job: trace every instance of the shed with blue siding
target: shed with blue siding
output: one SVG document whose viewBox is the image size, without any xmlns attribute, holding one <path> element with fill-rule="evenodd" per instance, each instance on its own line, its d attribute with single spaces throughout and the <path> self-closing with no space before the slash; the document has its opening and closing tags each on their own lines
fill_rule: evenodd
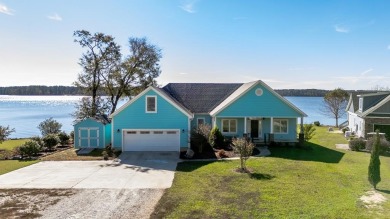
<svg viewBox="0 0 390 219">
<path fill-rule="evenodd" d="M 105 116 L 97 116 L 94 118 L 87 118 L 78 122 L 74 126 L 74 148 L 103 148 L 107 145 L 111 143 L 111 127 L 110 120 Z"/>
</svg>

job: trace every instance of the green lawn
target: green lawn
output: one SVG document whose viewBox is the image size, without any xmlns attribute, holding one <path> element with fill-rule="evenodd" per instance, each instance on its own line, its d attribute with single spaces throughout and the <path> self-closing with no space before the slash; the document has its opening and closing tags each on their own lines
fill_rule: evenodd
<svg viewBox="0 0 390 219">
<path fill-rule="evenodd" d="M 239 161 L 198 162 L 185 162 L 178 164 L 173 186 L 167 190 L 158 204 L 152 217 L 157 218 L 165 217 L 172 218 L 386 218 L 390 213 L 390 201 L 385 202 L 378 208 L 367 209 L 359 199 L 365 192 L 370 191 L 371 187 L 367 180 L 367 173 L 370 154 L 357 152 L 335 149 L 335 143 L 347 143 L 342 134 L 328 133 L 326 127 L 319 127 L 316 135 L 308 144 L 309 148 L 304 149 L 288 148 L 271 148 L 272 157 L 260 158 L 251 158 L 248 162 L 248 166 L 254 170 L 253 174 L 241 174 L 233 171 L 239 165 Z M 381 169 L 382 181 L 378 185 L 381 194 L 390 200 L 390 158 L 381 156 Z"/>
<path fill-rule="evenodd" d="M 1 143 L 0 144 L 0 150 L 11 150 L 16 147 L 21 145 L 27 141 L 29 139 L 19 139 L 15 140 L 8 140 Z"/>
<path fill-rule="evenodd" d="M 3 174 L 7 173 L 20 168 L 33 164 L 39 162 L 37 161 L 28 161 L 10 160 L 0 160 L 0 175 Z"/>
</svg>

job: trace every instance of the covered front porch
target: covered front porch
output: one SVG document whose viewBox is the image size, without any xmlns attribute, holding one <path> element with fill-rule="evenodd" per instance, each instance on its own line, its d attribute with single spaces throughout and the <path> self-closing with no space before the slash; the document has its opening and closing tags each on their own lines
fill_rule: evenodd
<svg viewBox="0 0 390 219">
<path fill-rule="evenodd" d="M 213 117 L 213 127 L 218 126 L 224 136 L 233 137 L 249 137 L 252 141 L 260 143 L 281 142 L 298 142 L 297 135 L 297 120 L 300 118 L 276 117 Z M 301 124 L 303 124 L 303 117 L 301 117 Z"/>
</svg>

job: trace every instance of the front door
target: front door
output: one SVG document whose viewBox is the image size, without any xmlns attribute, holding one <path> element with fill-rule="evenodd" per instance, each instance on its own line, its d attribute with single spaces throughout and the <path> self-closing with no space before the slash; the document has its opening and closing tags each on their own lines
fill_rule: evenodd
<svg viewBox="0 0 390 219">
<path fill-rule="evenodd" d="M 259 121 L 257 120 L 251 120 L 251 138 L 258 138 L 259 136 Z"/>
</svg>

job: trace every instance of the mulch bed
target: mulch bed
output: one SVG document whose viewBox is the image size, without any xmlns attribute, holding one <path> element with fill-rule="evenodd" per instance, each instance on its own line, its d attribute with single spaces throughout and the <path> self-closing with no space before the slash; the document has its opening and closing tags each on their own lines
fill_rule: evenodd
<svg viewBox="0 0 390 219">
<path fill-rule="evenodd" d="M 51 150 L 47 150 L 39 152 L 36 157 L 32 157 L 32 159 L 39 159 L 55 153 L 57 153 L 74 147 L 70 144 L 68 145 L 62 146 L 58 146 L 54 148 Z M 0 150 L 0 160 L 7 160 L 18 159 L 22 159 L 17 155 L 19 154 L 14 154 L 14 151 Z M 32 160 L 29 158 L 23 158 L 25 159 Z"/>
<path fill-rule="evenodd" d="M 181 152 L 180 154 L 180 158 L 184 160 L 188 160 L 205 159 L 215 159 L 228 158 L 239 157 L 239 154 L 235 154 L 233 150 L 231 149 L 212 149 L 214 150 L 209 149 L 209 150 L 204 151 L 201 153 L 195 153 L 193 157 L 191 158 L 189 158 L 185 157 L 186 151 Z M 254 147 L 252 154 L 252 156 L 259 155 L 260 153 L 259 149 L 255 148 Z"/>
</svg>

